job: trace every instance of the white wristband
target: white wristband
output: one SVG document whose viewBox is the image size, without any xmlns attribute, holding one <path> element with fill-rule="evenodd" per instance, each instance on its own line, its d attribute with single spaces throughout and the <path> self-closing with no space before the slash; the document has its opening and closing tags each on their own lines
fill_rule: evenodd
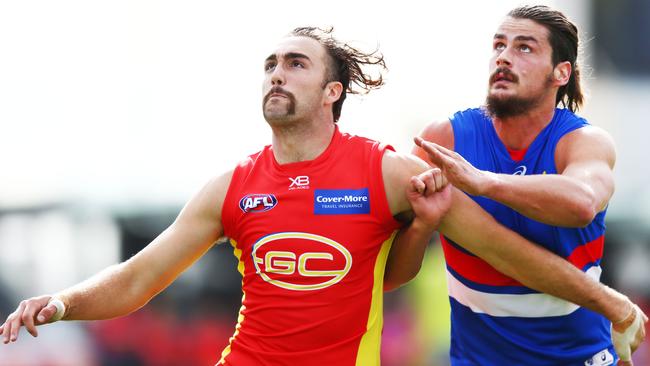
<svg viewBox="0 0 650 366">
<path fill-rule="evenodd" d="M 56 313 L 50 318 L 49 322 L 55 322 L 59 320 L 64 316 L 66 308 L 64 303 L 59 299 L 55 297 L 53 297 L 49 302 L 49 304 L 53 304 L 57 309 Z"/>
</svg>

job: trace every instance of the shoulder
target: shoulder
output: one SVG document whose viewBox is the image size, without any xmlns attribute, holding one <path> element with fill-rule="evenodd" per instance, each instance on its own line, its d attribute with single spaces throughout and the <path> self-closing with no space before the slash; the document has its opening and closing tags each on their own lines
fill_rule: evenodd
<svg viewBox="0 0 650 366">
<path fill-rule="evenodd" d="M 435 143 L 451 150 L 454 150 L 454 133 L 452 124 L 450 120 L 443 120 L 430 123 L 425 126 L 419 134 L 419 135 L 423 140 Z M 412 150 L 412 154 L 430 163 L 427 153 L 415 144 Z"/>
<path fill-rule="evenodd" d="M 426 125 L 424 129 L 420 133 L 420 137 L 428 141 L 434 142 L 451 150 L 454 150 L 455 138 L 456 133 L 462 133 L 462 130 L 472 130 L 477 123 L 481 123 L 487 118 L 484 112 L 481 108 L 470 108 L 454 113 L 449 119 L 433 122 Z M 419 149 L 415 148 L 414 153 Z"/>
<path fill-rule="evenodd" d="M 444 120 L 430 123 L 421 131 L 419 136 L 425 140 L 429 141 L 434 142 L 447 148 L 453 149 L 453 144 L 454 140 L 453 129 L 452 125 L 451 120 Z"/>
<path fill-rule="evenodd" d="M 608 132 L 601 128 L 593 125 L 587 124 L 566 134 L 559 140 L 555 151 L 559 169 L 577 160 L 605 160 L 610 166 L 614 165 L 616 153 L 614 140 Z"/>
<path fill-rule="evenodd" d="M 383 143 L 374 139 L 358 135 L 341 132 L 341 142 L 345 145 L 347 150 L 352 150 L 353 152 L 362 151 L 377 151 L 382 153 L 386 150 L 395 150 L 391 145 Z"/>
<path fill-rule="evenodd" d="M 390 150 L 386 150 L 382 159 L 382 169 L 386 178 L 387 173 L 389 176 L 394 174 L 399 175 L 406 174 L 410 174 L 408 177 L 419 174 L 429 167 L 423 160 L 416 156 L 409 154 L 402 153 Z"/>
<path fill-rule="evenodd" d="M 174 228 L 187 228 L 194 232 L 199 232 L 198 228 L 206 229 L 214 232 L 217 238 L 223 234 L 222 217 L 222 209 L 224 206 L 224 202 L 230 183 L 234 169 L 231 169 L 215 176 L 208 180 L 192 197 L 185 205 L 174 224 Z"/>
<path fill-rule="evenodd" d="M 210 178 L 197 194 L 191 200 L 208 211 L 213 211 L 216 215 L 220 216 L 221 208 L 228 192 L 235 169 L 230 169 Z"/>
</svg>

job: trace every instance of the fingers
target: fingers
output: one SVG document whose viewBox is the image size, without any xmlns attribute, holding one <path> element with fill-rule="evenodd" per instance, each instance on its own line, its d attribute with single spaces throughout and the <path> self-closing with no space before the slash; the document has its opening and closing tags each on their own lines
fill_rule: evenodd
<svg viewBox="0 0 650 366">
<path fill-rule="evenodd" d="M 619 360 L 619 363 L 618 361 L 617 366 L 633 366 L 633 365 L 632 361 L 625 361 Z"/>
<path fill-rule="evenodd" d="M 18 332 L 20 328 L 21 317 L 25 306 L 25 301 L 23 301 L 13 313 L 9 315 L 3 326 L 3 331 L 2 335 L 4 344 L 8 344 L 10 342 L 15 342 L 18 338 Z"/>
<path fill-rule="evenodd" d="M 413 176 L 412 178 L 411 176 L 409 190 L 414 193 L 416 192 L 419 194 L 423 194 L 426 188 L 426 184 L 421 180 L 420 176 Z"/>
<path fill-rule="evenodd" d="M 38 335 L 34 321 L 35 316 L 37 310 L 41 310 L 36 308 L 34 302 L 27 302 L 24 310 L 21 316 L 21 321 L 23 325 L 26 329 L 32 336 L 37 337 Z"/>
<path fill-rule="evenodd" d="M 436 191 L 440 191 L 441 190 L 448 185 L 448 181 L 446 177 L 442 172 L 440 169 L 436 168 L 431 170 L 430 169 L 434 182 Z"/>
<path fill-rule="evenodd" d="M 445 187 L 448 183 L 446 177 L 442 174 L 441 170 L 437 168 L 433 168 L 416 176 L 411 177 L 410 184 L 411 182 L 410 188 L 411 192 L 416 192 L 423 195 L 439 191 Z"/>
<path fill-rule="evenodd" d="M 432 162 L 438 166 L 441 166 L 443 163 L 446 156 L 437 150 L 438 145 L 434 143 L 426 141 L 419 137 L 416 137 L 414 140 L 417 146 L 423 149 L 429 156 Z"/>
<path fill-rule="evenodd" d="M 57 310 L 55 304 L 48 304 L 51 297 L 47 295 L 43 296 L 37 297 L 22 301 L 14 312 L 8 316 L 4 324 L 0 328 L 0 338 L 6 344 L 10 342 L 15 342 L 18 338 L 20 329 L 23 325 L 29 333 L 34 337 L 38 336 L 37 326 L 49 321 Z"/>
<path fill-rule="evenodd" d="M 54 304 L 52 303 L 47 303 L 49 304 L 45 307 L 38 313 L 36 318 L 40 325 L 48 322 L 58 310 Z"/>
</svg>

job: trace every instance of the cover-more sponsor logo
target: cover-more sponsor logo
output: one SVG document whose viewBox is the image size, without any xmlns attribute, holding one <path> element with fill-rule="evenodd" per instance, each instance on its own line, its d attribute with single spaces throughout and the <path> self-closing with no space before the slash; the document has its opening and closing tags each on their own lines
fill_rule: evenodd
<svg viewBox="0 0 650 366">
<path fill-rule="evenodd" d="M 331 286 L 339 282 L 347 275 L 352 265 L 352 257 L 349 251 L 341 244 L 328 238 L 310 233 L 298 232 L 284 232 L 269 235 L 262 238 L 254 244 L 252 254 L 256 272 L 267 282 L 285 289 L 302 291 L 323 289 Z"/>
<path fill-rule="evenodd" d="M 239 202 L 239 206 L 242 211 L 246 213 L 251 212 L 262 212 L 267 211 L 275 207 L 278 202 L 276 198 L 273 194 L 248 194 L 242 198 Z"/>
<path fill-rule="evenodd" d="M 314 193 L 314 213 L 318 215 L 362 214 L 366 214 L 370 213 L 370 200 L 368 188 L 363 188 L 359 189 L 316 189 Z"/>
</svg>

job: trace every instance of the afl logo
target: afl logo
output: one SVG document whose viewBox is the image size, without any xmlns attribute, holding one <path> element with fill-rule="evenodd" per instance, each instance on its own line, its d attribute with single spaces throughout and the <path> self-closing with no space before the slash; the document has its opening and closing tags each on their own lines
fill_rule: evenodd
<svg viewBox="0 0 650 366">
<path fill-rule="evenodd" d="M 276 206 L 278 202 L 276 198 L 273 194 L 250 194 L 243 197 L 239 202 L 239 206 L 242 211 L 246 213 L 251 212 L 262 212 L 270 210 Z"/>
<path fill-rule="evenodd" d="M 341 281 L 348 273 L 352 265 L 352 257 L 349 251 L 341 244 L 328 238 L 313 234 L 301 232 L 284 232 L 269 235 L 262 238 L 253 245 L 252 255 L 256 272 L 265 281 L 276 286 L 290 290 L 304 291 L 324 289 Z"/>
</svg>

